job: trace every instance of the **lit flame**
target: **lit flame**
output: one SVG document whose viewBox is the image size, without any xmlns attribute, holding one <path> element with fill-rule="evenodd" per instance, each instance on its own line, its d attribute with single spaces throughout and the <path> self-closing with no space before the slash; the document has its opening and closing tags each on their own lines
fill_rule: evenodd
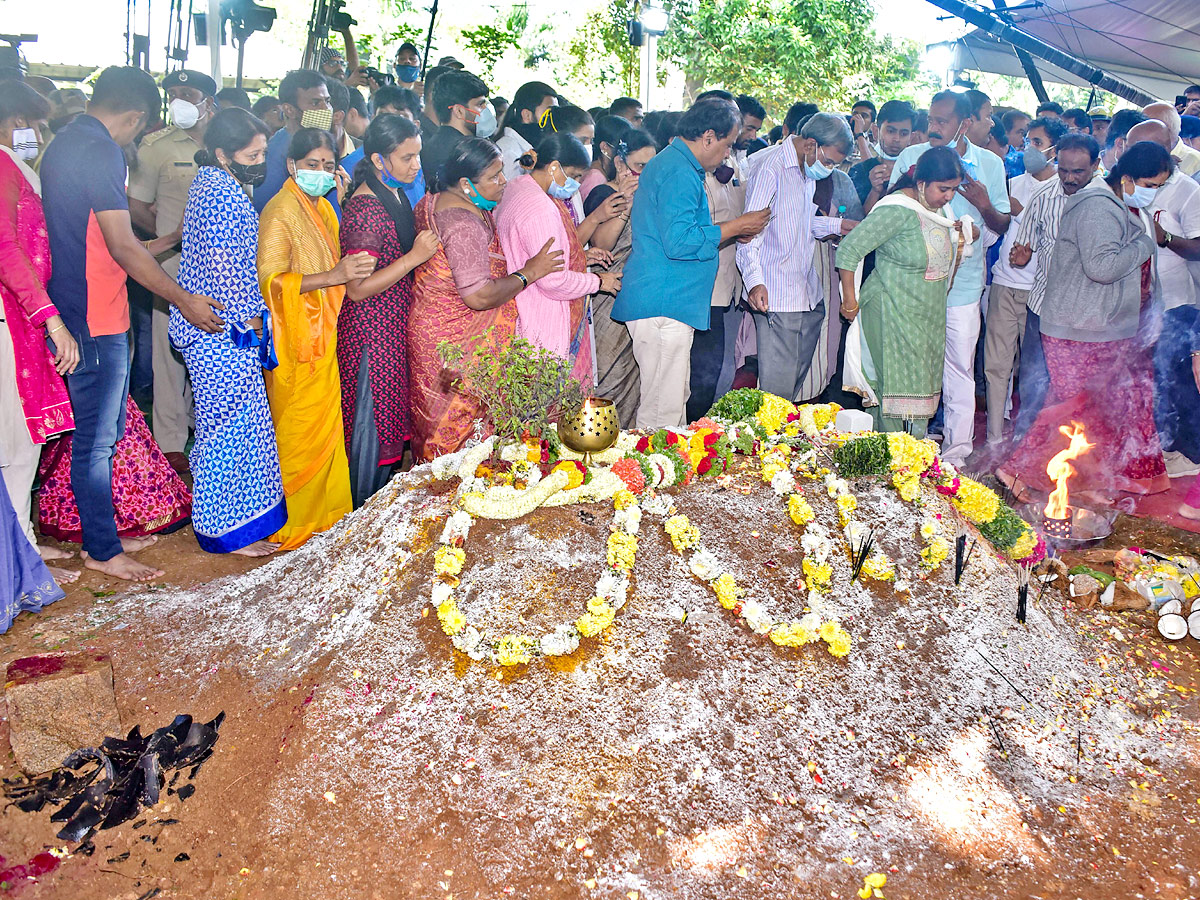
<svg viewBox="0 0 1200 900">
<path fill-rule="evenodd" d="M 1056 482 L 1056 487 L 1049 497 L 1044 513 L 1047 518 L 1056 519 L 1069 519 L 1068 480 L 1077 472 L 1069 461 L 1090 450 L 1095 445 L 1087 441 L 1082 425 L 1073 422 L 1070 427 L 1060 426 L 1059 431 L 1069 439 L 1069 446 L 1054 456 L 1048 464 L 1046 470 L 1049 477 Z"/>
</svg>

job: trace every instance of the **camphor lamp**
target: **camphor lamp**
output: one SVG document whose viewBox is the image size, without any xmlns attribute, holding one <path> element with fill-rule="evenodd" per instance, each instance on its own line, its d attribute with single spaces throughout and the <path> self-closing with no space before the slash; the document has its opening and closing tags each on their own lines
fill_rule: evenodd
<svg viewBox="0 0 1200 900">
<path fill-rule="evenodd" d="M 619 423 L 615 407 L 611 400 L 596 398 L 586 398 L 578 411 L 574 415 L 560 422 L 560 438 L 565 446 L 583 455 L 584 466 L 591 466 L 591 454 L 605 450 L 615 445 L 619 431 Z"/>
</svg>

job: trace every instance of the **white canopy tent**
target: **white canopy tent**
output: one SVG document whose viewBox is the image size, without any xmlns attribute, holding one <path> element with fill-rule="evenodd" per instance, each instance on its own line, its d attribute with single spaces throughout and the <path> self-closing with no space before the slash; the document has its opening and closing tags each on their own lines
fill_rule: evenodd
<svg viewBox="0 0 1200 900">
<path fill-rule="evenodd" d="M 960 5 L 944 0 L 929 0 L 935 5 L 959 15 L 973 24 L 981 25 L 980 14 L 1036 39 L 1155 98 L 1171 102 L 1187 85 L 1200 82 L 1200 0 L 1042 0 L 1005 6 L 1005 2 L 978 2 L 969 9 L 951 8 Z M 1018 76 L 1026 74 L 1013 44 L 980 27 L 953 44 L 953 67 Z M 1045 60 L 1031 47 L 1027 47 L 1043 80 L 1089 87 L 1094 80 Z"/>
</svg>

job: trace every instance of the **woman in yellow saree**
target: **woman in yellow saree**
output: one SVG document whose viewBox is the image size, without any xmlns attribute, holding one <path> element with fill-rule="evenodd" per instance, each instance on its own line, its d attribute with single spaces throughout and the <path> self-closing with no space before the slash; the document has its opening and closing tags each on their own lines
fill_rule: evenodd
<svg viewBox="0 0 1200 900">
<path fill-rule="evenodd" d="M 336 172 L 337 163 L 331 134 L 307 127 L 292 136 L 286 161 L 290 176 L 262 212 L 259 230 L 258 263 L 259 280 L 268 311 L 279 366 L 263 374 L 275 429 L 288 515 L 285 525 L 269 539 L 286 551 L 300 546 L 315 533 L 329 528 L 353 509 L 343 429 L 336 343 L 336 325 L 348 280 L 366 277 L 374 268 L 374 259 L 366 252 L 340 258 L 338 220 L 326 194 L 344 190 L 343 174 Z"/>
</svg>

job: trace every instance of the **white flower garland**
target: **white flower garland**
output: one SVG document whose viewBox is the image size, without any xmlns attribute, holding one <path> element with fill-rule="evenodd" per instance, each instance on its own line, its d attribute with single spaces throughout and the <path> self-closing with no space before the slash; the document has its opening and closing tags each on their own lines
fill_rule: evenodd
<svg viewBox="0 0 1200 900">
<path fill-rule="evenodd" d="M 506 666 L 529 663 L 538 655 L 549 657 L 568 655 L 578 649 L 582 637 L 599 634 L 611 626 L 614 616 L 628 602 L 629 576 L 625 569 L 606 567 L 597 579 L 594 594 L 587 604 L 587 612 L 573 623 L 556 626 L 553 631 L 540 635 L 505 635 L 494 639 L 486 627 L 468 621 L 459 608 L 454 590 L 466 559 L 464 545 L 474 521 L 468 509 L 472 504 L 483 504 L 497 518 L 510 518 L 517 500 L 486 501 L 478 492 L 462 497 L 463 508 L 450 515 L 443 529 L 435 557 L 435 577 L 429 598 L 443 629 L 450 637 L 455 648 L 477 661 L 489 660 L 496 665 Z M 635 499 L 615 512 L 614 533 L 609 535 L 609 565 L 625 565 L 613 559 L 615 535 L 629 535 L 622 541 L 636 548 L 636 535 L 640 527 L 641 511 Z M 543 480 L 567 482 L 567 473 L 557 472 Z M 503 502 L 510 505 L 504 509 L 494 508 Z M 627 565 L 631 571 L 633 557 L 631 552 Z M 535 490 L 519 491 L 515 494 L 528 494 Z"/>
</svg>

